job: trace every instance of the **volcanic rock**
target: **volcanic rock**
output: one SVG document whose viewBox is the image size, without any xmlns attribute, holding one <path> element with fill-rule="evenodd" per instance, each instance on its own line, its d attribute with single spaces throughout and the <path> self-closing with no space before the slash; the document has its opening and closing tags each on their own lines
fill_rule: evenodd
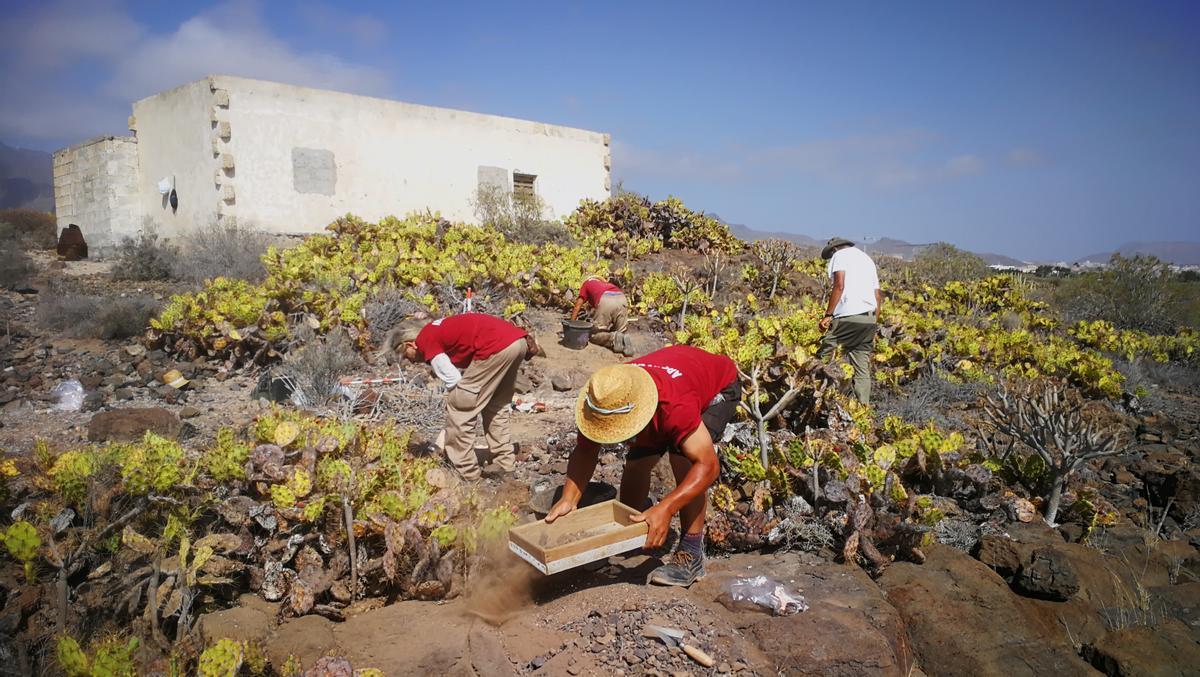
<svg viewBox="0 0 1200 677">
<path fill-rule="evenodd" d="M 127 408 L 98 413 L 92 417 L 88 425 L 88 440 L 94 442 L 110 441 L 125 442 L 134 441 L 148 431 L 164 437 L 177 438 L 181 429 L 181 422 L 175 414 L 159 406 L 149 408 Z"/>
</svg>

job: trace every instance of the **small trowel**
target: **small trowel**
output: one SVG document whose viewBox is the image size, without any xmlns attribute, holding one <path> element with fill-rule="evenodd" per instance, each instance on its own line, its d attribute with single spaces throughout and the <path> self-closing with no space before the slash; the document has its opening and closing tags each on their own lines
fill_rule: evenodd
<svg viewBox="0 0 1200 677">
<path fill-rule="evenodd" d="M 686 644 L 682 641 L 685 633 L 681 630 L 648 624 L 643 629 L 643 636 L 657 638 L 669 647 L 679 647 L 688 656 L 704 667 L 712 667 L 715 662 L 711 656 L 698 648 Z"/>
</svg>

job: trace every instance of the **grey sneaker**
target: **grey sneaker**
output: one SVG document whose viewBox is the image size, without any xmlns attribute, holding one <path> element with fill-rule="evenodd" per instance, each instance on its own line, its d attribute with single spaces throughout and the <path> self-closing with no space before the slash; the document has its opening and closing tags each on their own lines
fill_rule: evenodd
<svg viewBox="0 0 1200 677">
<path fill-rule="evenodd" d="M 691 553 L 683 550 L 678 550 L 671 556 L 671 561 L 653 570 L 648 577 L 647 582 L 653 584 L 686 587 L 703 578 L 706 574 L 703 556 L 697 557 Z"/>
<path fill-rule="evenodd" d="M 618 340 L 619 352 L 628 357 L 631 357 L 635 355 L 635 351 L 631 341 L 627 335 L 623 333 L 618 333 L 616 336 Z"/>
<path fill-rule="evenodd" d="M 611 348 L 613 352 L 619 355 L 624 355 L 626 348 L 626 344 L 624 335 L 620 333 L 615 333 L 612 338 L 612 344 Z"/>
</svg>

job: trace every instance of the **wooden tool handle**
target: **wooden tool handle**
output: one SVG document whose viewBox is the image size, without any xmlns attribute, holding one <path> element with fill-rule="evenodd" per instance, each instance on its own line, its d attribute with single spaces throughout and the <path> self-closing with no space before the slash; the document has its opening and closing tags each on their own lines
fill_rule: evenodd
<svg viewBox="0 0 1200 677">
<path fill-rule="evenodd" d="M 681 647 L 686 654 L 702 666 L 707 668 L 713 666 L 715 662 L 714 659 L 705 652 L 695 647 L 688 645 L 681 644 Z"/>
</svg>

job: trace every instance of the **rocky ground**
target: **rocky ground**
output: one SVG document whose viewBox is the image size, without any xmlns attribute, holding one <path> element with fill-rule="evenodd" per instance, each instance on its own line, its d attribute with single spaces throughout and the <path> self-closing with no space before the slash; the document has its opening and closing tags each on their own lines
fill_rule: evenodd
<svg viewBox="0 0 1200 677">
<path fill-rule="evenodd" d="M 1050 528 L 1031 515 L 1014 515 L 1000 529 L 950 545 L 929 546 L 924 564 L 894 563 L 876 579 L 828 551 L 738 554 L 709 560 L 709 576 L 688 590 L 648 587 L 642 582 L 659 559 L 639 552 L 546 578 L 502 551 L 487 575 L 445 602 L 362 600 L 346 610 L 344 623 L 313 615 L 283 621 L 280 606 L 246 594 L 238 607 L 204 616 L 198 625 L 201 639 L 259 639 L 277 666 L 294 654 L 309 666 L 325 655 L 342 656 L 356 667 L 377 667 L 387 674 L 570 675 L 847 675 L 1198 674 L 1200 646 L 1200 473 L 1197 469 L 1200 409 L 1191 393 L 1178 393 L 1182 416 L 1141 416 L 1133 450 L 1089 471 L 1105 485 L 1105 498 L 1128 513 L 1145 513 L 1141 528 L 1126 520 L 1084 536 L 1077 527 Z M 249 421 L 267 402 L 254 397 L 260 374 L 205 361 L 179 362 L 130 340 L 113 342 L 45 335 L 33 320 L 39 295 L 6 293 L 1 296 L 0 446 L 10 454 L 29 453 L 38 437 L 59 448 L 135 435 L 148 428 L 202 445 L 221 426 Z M 522 518 L 529 521 L 562 477 L 573 442 L 572 410 L 575 393 L 592 370 L 619 359 L 603 349 L 567 350 L 553 340 L 558 317 L 536 313 L 530 318 L 547 352 L 526 366 L 519 401 L 540 406 L 512 414 L 522 464 L 514 477 L 488 481 L 493 489 L 531 507 Z M 762 573 L 806 598 L 809 609 L 783 618 L 730 597 L 731 582 Z M 712 656 L 710 668 L 644 634 L 646 623 L 667 626 L 686 632 L 684 641 Z M 56 411 L 53 387 L 74 378 L 85 388 L 80 411 Z M 82 288 L 108 285 L 93 263 L 60 270 Z M 615 486 L 622 467 L 619 453 L 603 453 L 597 479 Z M 645 326 L 634 331 L 643 351 L 661 344 Z M 365 367 L 361 377 L 394 374 L 396 367 Z M 180 388 L 162 381 L 173 369 L 189 381 Z M 670 490 L 669 472 L 659 469 L 654 490 Z M 427 378 L 420 369 L 406 368 L 413 385 Z"/>
</svg>

